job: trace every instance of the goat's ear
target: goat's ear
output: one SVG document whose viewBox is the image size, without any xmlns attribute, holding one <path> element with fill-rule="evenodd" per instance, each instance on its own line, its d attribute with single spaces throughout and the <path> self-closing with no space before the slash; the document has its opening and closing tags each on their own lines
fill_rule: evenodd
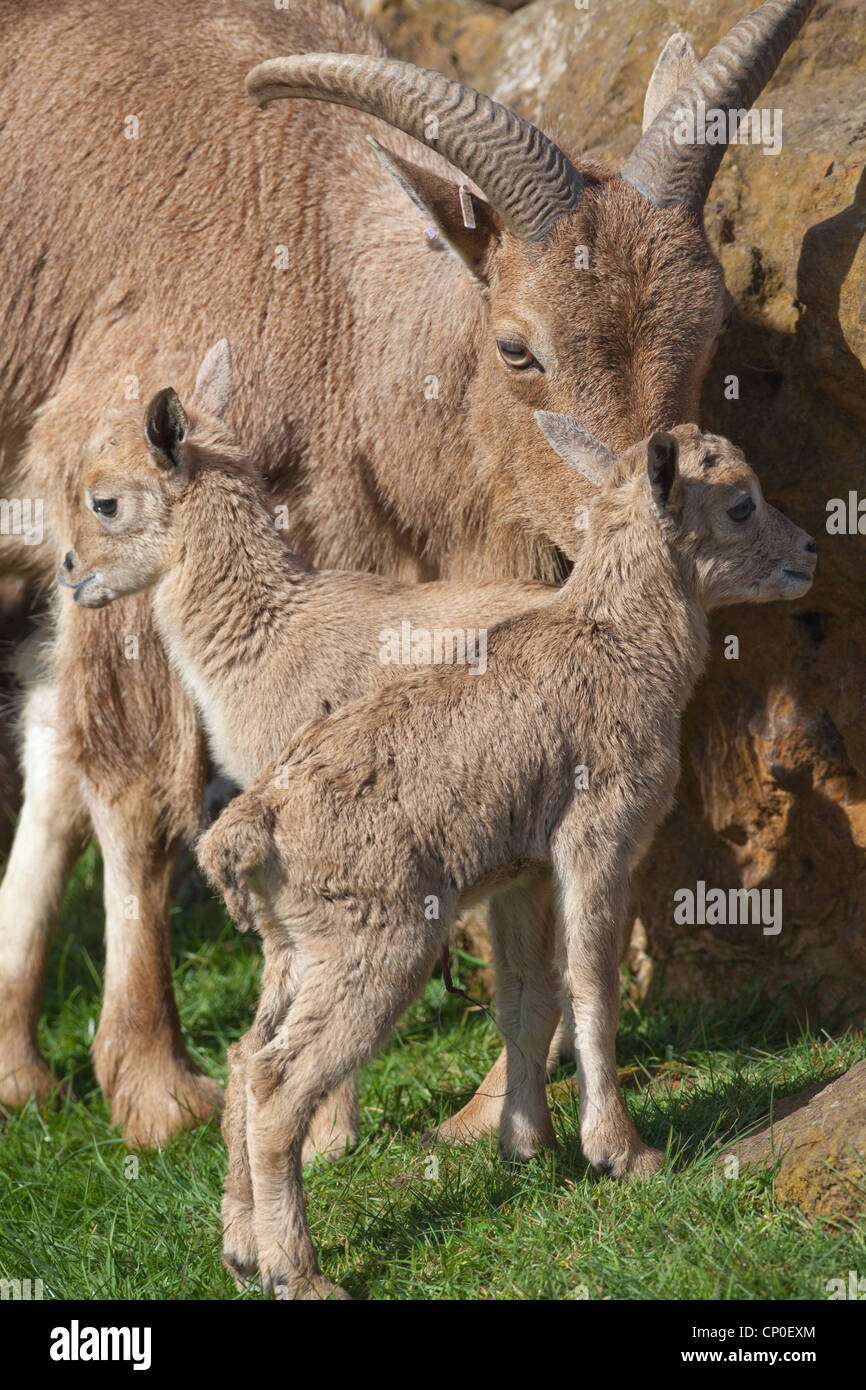
<svg viewBox="0 0 866 1390">
<path fill-rule="evenodd" d="M 548 442 L 561 459 L 573 467 L 595 486 L 602 487 L 608 478 L 615 456 L 607 446 L 571 416 L 540 410 L 534 412 L 535 420 Z"/>
<path fill-rule="evenodd" d="M 671 493 L 677 478 L 679 445 L 675 437 L 667 432 L 658 431 L 648 440 L 647 453 L 647 468 L 654 508 L 660 514 L 664 513 L 668 505 Z"/>
<path fill-rule="evenodd" d="M 436 238 L 461 261 L 478 287 L 486 288 L 488 281 L 488 262 L 491 250 L 497 245 L 502 233 L 501 223 L 487 202 L 468 189 L 404 159 L 382 145 L 373 136 L 367 136 L 379 160 L 404 191 L 428 223 L 426 233 L 434 245 Z"/>
<path fill-rule="evenodd" d="M 697 59 L 692 45 L 684 35 L 678 32 L 669 37 L 658 59 L 648 85 L 645 99 L 643 117 L 643 132 L 647 130 L 659 112 L 689 78 L 697 65 Z"/>
<path fill-rule="evenodd" d="M 188 420 L 178 396 L 172 388 L 164 388 L 153 397 L 147 408 L 145 419 L 145 437 L 151 453 L 157 465 L 165 469 L 181 470 L 183 466 L 182 447 L 188 434 Z"/>
<path fill-rule="evenodd" d="M 200 412 L 221 419 L 227 407 L 231 391 L 231 361 L 229 343 L 224 337 L 211 347 L 202 362 L 197 375 L 194 391 L 190 401 L 190 406 Z"/>
</svg>

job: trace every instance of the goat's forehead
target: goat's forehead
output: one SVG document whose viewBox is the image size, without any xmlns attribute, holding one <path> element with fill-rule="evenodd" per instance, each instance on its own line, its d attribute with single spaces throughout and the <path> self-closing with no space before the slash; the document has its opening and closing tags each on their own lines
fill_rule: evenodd
<svg viewBox="0 0 866 1390">
<path fill-rule="evenodd" d="M 689 354 L 721 328 L 724 310 L 724 275 L 698 228 L 677 226 L 676 235 L 661 237 L 656 229 L 644 235 L 638 227 L 591 228 L 576 214 L 560 219 L 549 238 L 539 246 L 510 245 L 502 256 L 493 301 L 493 330 L 511 326 L 529 337 L 530 344 L 561 359 L 563 353 L 591 353 L 594 365 L 610 364 L 613 371 L 621 371 L 623 360 L 680 341 L 682 353 Z"/>
<path fill-rule="evenodd" d="M 612 179 L 590 188 L 576 211 L 560 217 L 544 241 L 529 244 L 506 237 L 502 260 L 503 288 L 521 283 L 541 286 L 557 279 L 564 288 L 568 283 L 576 290 L 595 286 L 609 291 L 611 274 L 661 291 L 681 289 L 684 275 L 701 279 L 712 292 L 722 288 L 723 271 L 699 223 L 682 207 L 658 209 L 620 180 Z"/>
<path fill-rule="evenodd" d="M 86 440 L 84 452 L 86 459 L 104 458 L 120 451 L 140 451 L 144 446 L 144 433 L 140 415 L 133 416 L 117 411 L 109 411 Z"/>
<path fill-rule="evenodd" d="M 96 462 L 93 466 L 85 469 L 82 475 L 82 490 L 88 494 L 97 494 L 103 492 L 106 486 L 110 486 L 115 479 L 115 475 L 108 469 Z"/>
<path fill-rule="evenodd" d="M 715 490 L 739 489 L 760 495 L 760 483 L 753 469 L 746 461 L 740 451 L 720 440 L 718 444 L 709 446 L 703 441 L 698 449 L 685 451 L 686 457 L 681 456 L 681 471 Z"/>
<path fill-rule="evenodd" d="M 145 458 L 135 464 L 131 464 L 116 448 L 109 448 L 103 453 L 96 456 L 82 472 L 82 487 L 92 493 L 103 493 L 108 489 L 118 491 L 156 481 L 152 464 Z"/>
</svg>

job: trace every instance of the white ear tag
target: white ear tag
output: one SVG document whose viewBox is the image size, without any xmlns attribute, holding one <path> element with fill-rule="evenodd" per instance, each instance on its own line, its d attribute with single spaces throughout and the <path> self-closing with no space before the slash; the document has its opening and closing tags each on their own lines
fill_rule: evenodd
<svg viewBox="0 0 866 1390">
<path fill-rule="evenodd" d="M 470 230 L 476 230 L 476 225 L 471 194 L 464 184 L 459 187 L 459 195 L 464 227 Z"/>
</svg>

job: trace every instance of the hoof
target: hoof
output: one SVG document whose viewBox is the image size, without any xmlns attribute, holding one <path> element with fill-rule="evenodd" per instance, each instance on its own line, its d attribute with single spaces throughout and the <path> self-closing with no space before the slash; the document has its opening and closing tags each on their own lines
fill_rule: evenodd
<svg viewBox="0 0 866 1390">
<path fill-rule="evenodd" d="M 601 1174 L 620 1180 L 652 1176 L 664 1164 L 665 1152 L 648 1147 L 639 1141 L 619 1150 L 605 1147 L 599 1150 L 598 1146 L 588 1143 L 583 1145 L 584 1154 L 595 1170 Z"/>
<path fill-rule="evenodd" d="M 326 1143 L 320 1148 L 312 1134 L 308 1135 L 302 1150 L 302 1164 L 308 1164 L 317 1159 L 322 1159 L 330 1163 L 335 1163 L 344 1157 L 353 1150 L 357 1143 L 358 1136 L 356 1130 L 335 1130 L 330 1133 Z"/>
<path fill-rule="evenodd" d="M 526 1163 L 547 1152 L 559 1153 L 562 1149 L 552 1133 L 530 1132 L 525 1131 L 518 1135 L 500 1135 L 499 1144 L 500 1157 L 507 1162 L 518 1164 Z"/>
<path fill-rule="evenodd" d="M 623 1176 L 630 1179 L 653 1176 L 663 1165 L 666 1157 L 665 1152 L 643 1145 L 641 1151 L 632 1157 Z"/>
<path fill-rule="evenodd" d="M 287 1276 L 286 1274 L 263 1277 L 263 1288 L 266 1294 L 277 1301 L 353 1301 L 350 1295 L 342 1288 L 320 1274 L 309 1276 Z"/>
<path fill-rule="evenodd" d="M 190 1064 L 188 1068 L 175 1066 L 166 1072 L 157 1069 L 135 1080 L 125 1071 L 121 1085 L 111 1095 L 111 1122 L 121 1130 L 130 1147 L 153 1149 L 161 1148 L 183 1131 L 196 1127 L 221 1112 L 223 1101 L 222 1086 Z"/>
<path fill-rule="evenodd" d="M 254 1230 L 254 1210 L 252 1206 L 234 1197 L 225 1196 L 222 1203 L 223 1223 L 223 1236 L 222 1259 L 225 1266 L 231 1274 L 239 1291 L 243 1291 L 258 1271 L 258 1256 Z"/>
<path fill-rule="evenodd" d="M 225 1267 L 232 1277 L 235 1286 L 240 1293 L 246 1291 L 259 1270 L 256 1260 L 249 1261 L 246 1256 L 232 1247 L 224 1245 L 222 1249 L 222 1261 Z"/>
<path fill-rule="evenodd" d="M 30 1047 L 16 1048 L 0 1052 L 0 1107 L 11 1109 L 21 1108 L 32 1096 L 40 1107 L 58 1104 L 68 1089 L 56 1080 L 44 1059 Z"/>
<path fill-rule="evenodd" d="M 423 1135 L 421 1142 L 424 1147 L 432 1148 L 441 1143 L 458 1145 L 470 1143 L 498 1131 L 502 1114 L 502 1101 L 498 1098 L 480 1098 L 476 1096 L 459 1111 Z"/>
</svg>

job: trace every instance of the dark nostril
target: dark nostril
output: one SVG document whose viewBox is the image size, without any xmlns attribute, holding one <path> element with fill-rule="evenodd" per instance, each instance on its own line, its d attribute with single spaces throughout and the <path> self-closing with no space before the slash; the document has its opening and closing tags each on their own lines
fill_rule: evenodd
<svg viewBox="0 0 866 1390">
<path fill-rule="evenodd" d="M 63 566 L 67 571 L 71 571 L 74 566 L 74 557 L 73 552 L 69 551 L 66 555 L 63 561 Z"/>
<path fill-rule="evenodd" d="M 813 538 L 809 538 L 805 544 L 805 549 L 808 553 L 812 554 L 816 554 L 816 544 Z"/>
</svg>

